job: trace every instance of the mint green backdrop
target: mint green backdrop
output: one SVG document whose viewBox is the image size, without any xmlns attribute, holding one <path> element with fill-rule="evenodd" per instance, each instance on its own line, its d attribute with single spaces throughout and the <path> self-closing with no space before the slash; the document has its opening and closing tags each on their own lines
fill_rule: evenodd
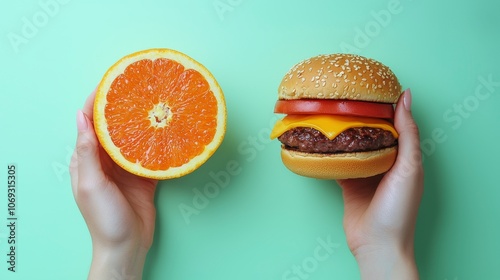
<svg viewBox="0 0 500 280">
<path fill-rule="evenodd" d="M 390 66 L 399 77 L 403 87 L 411 87 L 414 95 L 413 112 L 420 127 L 425 169 L 425 192 L 418 219 L 416 238 L 416 257 L 422 279 L 500 279 L 500 190 L 499 186 L 500 92 L 500 22 L 498 1 L 426 1 L 422 0 L 332 1 L 195 0 L 185 1 L 114 1 L 40 0 L 36 1 L 3 1 L 0 5 L 0 254 L 0 279 L 85 279 L 91 256 L 90 236 L 72 196 L 67 168 L 76 137 L 75 114 L 108 67 L 124 55 L 143 49 L 161 47 L 177 49 L 203 63 L 219 81 L 225 93 L 228 111 L 227 133 L 223 143 L 214 156 L 197 171 L 183 178 L 161 182 L 155 199 L 158 211 L 155 239 L 145 267 L 144 279 L 327 279 L 360 279 L 357 265 L 347 247 L 342 227 L 343 203 L 338 186 L 334 182 L 300 177 L 288 171 L 281 163 L 278 143 L 268 139 L 279 82 L 288 69 L 298 61 L 319 54 L 341 52 L 352 52 L 375 58 Z M 17 273 L 7 271 L 7 164 L 17 164 Z M 199 196 L 209 184 L 219 185 L 219 191 L 203 198 Z M 290 273 L 295 265 L 306 268 L 302 277 Z M 190 216 L 182 215 L 185 206 L 197 210 Z M 118 271 L 116 279 L 128 279 Z M 322 258 L 317 257 L 315 250 L 322 250 Z"/>
</svg>

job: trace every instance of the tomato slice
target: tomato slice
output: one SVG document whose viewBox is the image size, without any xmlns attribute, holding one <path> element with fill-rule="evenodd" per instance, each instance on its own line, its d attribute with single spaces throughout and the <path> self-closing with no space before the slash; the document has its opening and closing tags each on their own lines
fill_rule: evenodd
<svg viewBox="0 0 500 280">
<path fill-rule="evenodd" d="M 275 106 L 274 113 L 291 114 L 329 114 L 340 115 L 357 116 L 378 118 L 387 119 L 394 119 L 394 108 L 392 104 L 361 101 L 345 100 L 334 100 L 312 99 L 301 99 L 299 100 L 278 100 Z"/>
</svg>

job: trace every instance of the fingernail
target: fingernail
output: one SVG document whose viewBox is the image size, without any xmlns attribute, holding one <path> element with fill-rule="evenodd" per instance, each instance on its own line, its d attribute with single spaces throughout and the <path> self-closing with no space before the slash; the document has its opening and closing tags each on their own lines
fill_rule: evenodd
<svg viewBox="0 0 500 280">
<path fill-rule="evenodd" d="M 406 110 L 411 111 L 411 109 L 412 97 L 410 88 L 409 88 L 404 91 L 403 100 L 404 106 Z"/>
<path fill-rule="evenodd" d="M 83 132 L 88 130 L 88 124 L 87 119 L 83 112 L 80 110 L 78 110 L 77 115 L 77 128 L 79 132 Z"/>
</svg>

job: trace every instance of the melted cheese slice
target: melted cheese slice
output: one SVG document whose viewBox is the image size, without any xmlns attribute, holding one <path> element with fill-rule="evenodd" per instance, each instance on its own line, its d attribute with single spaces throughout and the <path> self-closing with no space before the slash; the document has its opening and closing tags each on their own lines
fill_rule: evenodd
<svg viewBox="0 0 500 280">
<path fill-rule="evenodd" d="M 389 131 L 397 138 L 398 134 L 394 127 L 390 122 L 380 119 L 375 118 L 357 117 L 330 115 L 288 115 L 276 123 L 270 135 L 271 139 L 277 138 L 278 137 L 288 130 L 298 127 L 308 127 L 313 128 L 321 132 L 331 140 L 347 129 L 357 127 L 370 127 L 383 129 Z"/>
</svg>

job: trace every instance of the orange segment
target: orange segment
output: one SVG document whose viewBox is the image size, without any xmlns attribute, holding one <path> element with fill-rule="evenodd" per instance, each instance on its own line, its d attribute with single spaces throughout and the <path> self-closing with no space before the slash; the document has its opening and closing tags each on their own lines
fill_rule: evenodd
<svg viewBox="0 0 500 280">
<path fill-rule="evenodd" d="M 180 177 L 195 170 L 211 156 L 222 142 L 226 126 L 226 111 L 223 93 L 215 79 L 206 68 L 186 55 L 176 51 L 167 49 L 153 49 L 135 53 L 121 59 L 107 71 L 97 89 L 94 107 L 94 122 L 97 135 L 103 147 L 115 162 L 130 172 L 145 177 L 161 179 Z"/>
</svg>

